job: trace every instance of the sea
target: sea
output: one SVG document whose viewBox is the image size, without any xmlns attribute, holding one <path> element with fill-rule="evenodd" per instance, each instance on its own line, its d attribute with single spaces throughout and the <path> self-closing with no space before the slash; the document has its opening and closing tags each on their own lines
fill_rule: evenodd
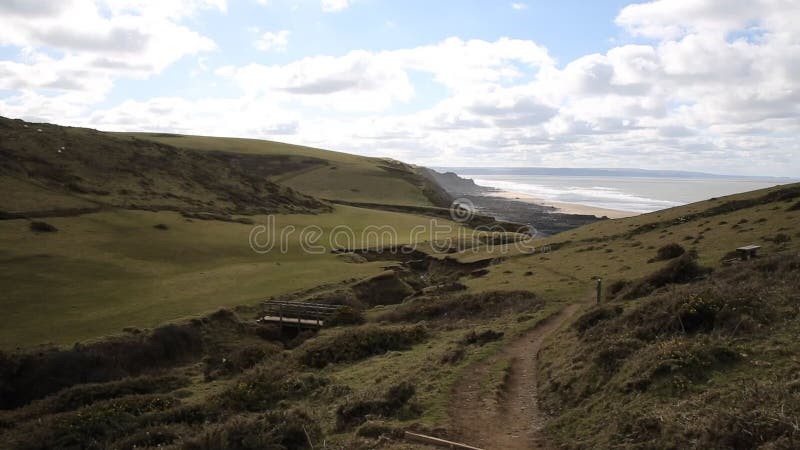
<svg viewBox="0 0 800 450">
<path fill-rule="evenodd" d="M 712 198 L 766 188 L 795 181 L 790 179 L 725 176 L 694 173 L 634 171 L 584 170 L 573 169 L 562 171 L 537 170 L 535 174 L 512 170 L 496 171 L 464 168 L 453 170 L 460 176 L 473 179 L 477 185 L 496 188 L 504 191 L 525 194 L 547 201 L 572 203 L 616 210 L 641 213 L 654 211 Z"/>
</svg>

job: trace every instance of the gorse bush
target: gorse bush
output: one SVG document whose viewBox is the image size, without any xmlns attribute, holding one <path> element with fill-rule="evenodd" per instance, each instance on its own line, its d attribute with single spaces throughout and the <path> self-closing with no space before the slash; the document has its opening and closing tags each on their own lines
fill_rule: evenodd
<svg viewBox="0 0 800 450">
<path fill-rule="evenodd" d="M 372 325 L 359 328 L 347 329 L 332 336 L 326 336 L 307 343 L 300 355 L 300 360 L 304 365 L 320 368 L 330 364 L 355 361 L 394 350 L 405 350 L 427 339 L 428 333 L 426 329 L 420 326 L 406 327 L 384 327 Z"/>
<path fill-rule="evenodd" d="M 756 448 L 783 449 L 791 449 L 800 447 L 800 428 L 797 423 L 800 416 L 800 391 L 792 388 L 787 379 L 755 379 L 741 383 L 740 387 L 727 393 L 720 401 L 721 406 L 709 412 L 709 425 L 700 440 L 699 445 L 705 448 L 727 448 L 741 450 Z"/>
<path fill-rule="evenodd" d="M 167 409 L 178 404 L 178 400 L 167 396 L 151 395 L 135 395 L 101 402 L 74 411 L 46 416 L 40 421 L 30 422 L 15 430 L 15 433 L 5 436 L 12 441 L 10 447 L 22 449 L 75 448 L 102 449 L 108 448 L 105 443 L 119 438 L 137 429 L 140 424 L 140 419 L 144 414 Z"/>
<path fill-rule="evenodd" d="M 603 321 L 615 318 L 623 312 L 622 306 L 614 305 L 616 306 L 598 306 L 591 309 L 577 318 L 572 326 L 580 333 L 582 334 L 596 325 Z"/>
<path fill-rule="evenodd" d="M 387 418 L 393 417 L 401 413 L 415 394 L 415 388 L 411 383 L 403 382 L 388 389 L 382 396 L 366 395 L 362 397 L 350 399 L 336 409 L 336 422 L 339 430 L 348 429 L 366 422 L 368 416 L 377 416 Z M 409 415 L 413 415 L 417 412 L 409 410 Z"/>
<path fill-rule="evenodd" d="M 181 436 L 178 431 L 173 427 L 167 427 L 161 426 L 159 427 L 145 428 L 137 431 L 132 434 L 121 439 L 113 443 L 110 447 L 117 449 L 157 448 L 165 447 L 180 440 Z M 184 434 L 187 431 L 181 429 Z"/>
<path fill-rule="evenodd" d="M 13 412 L 16 417 L 25 417 L 34 414 L 50 414 L 71 411 L 98 402 L 132 395 L 155 394 L 167 393 L 189 385 L 190 381 L 188 377 L 172 375 L 164 375 L 162 376 L 144 376 L 124 379 L 106 383 L 95 383 L 73 386 L 44 399 L 36 401 L 25 408 Z"/>
<path fill-rule="evenodd" d="M 682 284 L 697 280 L 702 277 L 711 273 L 711 269 L 706 267 L 700 266 L 696 261 L 696 256 L 690 253 L 686 253 L 670 262 L 666 266 L 650 275 L 633 283 L 626 290 L 622 298 L 629 299 L 633 299 L 645 296 L 656 290 L 669 284 Z"/>
<path fill-rule="evenodd" d="M 243 375 L 235 384 L 219 396 L 218 403 L 224 408 L 241 411 L 262 411 L 275 408 L 281 400 L 300 399 L 329 384 L 329 379 L 313 374 L 297 374 L 284 367 L 273 366 L 271 367 L 257 368 Z"/>
<path fill-rule="evenodd" d="M 676 243 L 672 243 L 666 245 L 659 248 L 656 255 L 650 262 L 658 261 L 662 261 L 676 258 L 682 255 L 686 252 L 684 248 L 680 245 Z"/>
<path fill-rule="evenodd" d="M 365 323 L 365 319 L 362 313 L 358 310 L 349 306 L 344 306 L 337 310 L 330 318 L 325 321 L 325 326 L 332 327 L 350 325 L 359 325 Z"/>
<path fill-rule="evenodd" d="M 380 316 L 379 320 L 398 322 L 415 322 L 421 320 L 427 320 L 495 317 L 505 314 L 516 314 L 535 311 L 541 308 L 544 302 L 531 292 L 525 291 L 495 291 L 476 294 L 450 295 L 432 297 L 422 297 L 398 306 L 395 310 Z"/>
<path fill-rule="evenodd" d="M 269 412 L 259 415 L 248 415 L 236 416 L 221 424 L 211 426 L 199 436 L 186 442 L 183 447 L 186 450 L 295 450 L 314 448 L 315 443 L 320 439 L 321 432 L 317 421 L 304 411 L 293 409 L 286 411 Z"/>
<path fill-rule="evenodd" d="M 282 347 L 276 344 L 268 343 L 259 343 L 229 348 L 225 347 L 218 349 L 210 354 L 203 358 L 204 366 L 204 374 L 207 379 L 213 379 L 222 376 L 228 376 L 240 373 L 247 369 L 251 368 L 263 360 L 270 358 L 282 351 Z"/>
<path fill-rule="evenodd" d="M 465 335 L 460 342 L 463 345 L 484 345 L 490 342 L 499 340 L 503 338 L 504 334 L 503 332 L 499 332 L 492 330 L 486 330 L 479 332 L 472 330 Z"/>
<path fill-rule="evenodd" d="M 101 382 L 119 379 L 194 358 L 200 357 L 203 347 L 201 334 L 195 327 L 169 325 L 154 330 L 149 336 L 127 336 L 108 340 L 89 345 L 76 345 L 73 349 L 11 355 L 0 355 L 0 374 L 3 378 L 0 384 L 0 410 L 17 407 L 67 387 L 82 383 Z"/>
<path fill-rule="evenodd" d="M 58 230 L 56 227 L 48 223 L 41 221 L 32 221 L 29 226 L 30 230 L 37 233 L 46 233 L 57 232 Z"/>
</svg>

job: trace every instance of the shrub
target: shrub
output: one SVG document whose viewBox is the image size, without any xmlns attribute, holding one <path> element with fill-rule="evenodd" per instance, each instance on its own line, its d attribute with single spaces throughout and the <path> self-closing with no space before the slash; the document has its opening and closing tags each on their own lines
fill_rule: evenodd
<svg viewBox="0 0 800 450">
<path fill-rule="evenodd" d="M 680 245 L 676 243 L 672 243 L 666 245 L 659 248 L 656 255 L 650 262 L 667 260 L 676 258 L 682 255 L 686 252 L 684 248 Z"/>
<path fill-rule="evenodd" d="M 610 283 L 609 283 L 606 289 L 606 294 L 608 298 L 613 298 L 631 284 L 626 280 L 616 280 Z"/>
<path fill-rule="evenodd" d="M 395 272 L 382 274 L 354 285 L 352 289 L 359 301 L 371 306 L 395 304 L 401 303 L 405 298 L 414 293 L 414 290 L 406 283 L 398 277 Z"/>
<path fill-rule="evenodd" d="M 476 332 L 474 329 L 466 334 L 462 339 L 460 343 L 463 345 L 471 345 L 478 344 L 482 346 L 489 342 L 495 341 L 503 338 L 504 334 L 503 332 L 498 332 L 491 330 L 487 330 L 480 332 Z"/>
<path fill-rule="evenodd" d="M 357 436 L 377 439 L 383 436 L 399 439 L 404 435 L 403 430 L 392 427 L 381 421 L 369 421 L 360 426 L 356 431 Z"/>
<path fill-rule="evenodd" d="M 32 405 L 35 410 L 41 413 L 56 413 L 74 410 L 97 402 L 132 395 L 167 393 L 186 386 L 190 384 L 190 380 L 186 376 L 166 375 L 162 376 L 144 376 L 105 383 L 94 383 L 74 386 L 61 391 L 55 395 L 42 400 Z"/>
<path fill-rule="evenodd" d="M 330 292 L 326 292 L 316 296 L 311 299 L 310 302 L 332 305 L 348 306 L 354 309 L 359 310 L 363 309 L 366 305 L 366 304 L 358 299 L 353 291 L 349 289 L 341 289 Z"/>
<path fill-rule="evenodd" d="M 670 284 L 681 284 L 688 283 L 710 273 L 711 269 L 699 265 L 696 261 L 696 257 L 690 253 L 685 254 L 667 264 L 666 266 L 650 275 L 634 283 L 631 287 L 622 297 L 626 299 L 633 299 L 645 296 L 657 289 Z"/>
<path fill-rule="evenodd" d="M 250 415 L 236 416 L 221 424 L 212 426 L 200 436 L 187 442 L 183 447 L 187 450 L 226 450 L 301 449 L 314 448 L 314 443 L 320 439 L 321 431 L 316 421 L 303 411 L 293 409 L 288 411 L 272 412 L 256 416 Z"/>
<path fill-rule="evenodd" d="M 612 319 L 622 314 L 623 310 L 620 306 L 597 306 L 578 317 L 572 325 L 581 335 L 601 322 Z"/>
<path fill-rule="evenodd" d="M 451 348 L 445 351 L 440 360 L 444 364 L 454 364 L 462 360 L 466 354 L 466 350 L 461 346 L 455 348 Z"/>
<path fill-rule="evenodd" d="M 650 355 L 638 361 L 635 372 L 640 377 L 628 385 L 639 391 L 654 389 L 675 393 L 685 392 L 689 384 L 707 380 L 713 371 L 740 360 L 739 353 L 722 344 L 706 340 L 699 340 L 671 339 L 662 341 L 653 346 Z"/>
<path fill-rule="evenodd" d="M 615 339 L 605 343 L 596 354 L 593 361 L 595 365 L 603 369 L 608 372 L 613 372 L 619 367 L 626 358 L 638 350 L 643 345 L 639 340 L 623 338 L 621 339 Z"/>
<path fill-rule="evenodd" d="M 349 306 L 344 306 L 336 311 L 334 315 L 325 321 L 325 327 L 331 327 L 347 325 L 359 325 L 365 322 L 363 315 L 360 311 Z"/>
<path fill-rule="evenodd" d="M 789 392 L 785 380 L 751 380 L 729 394 L 722 399 L 722 405 L 710 411 L 710 422 L 702 435 L 698 444 L 705 448 L 727 448 L 741 450 L 754 448 L 777 449 L 785 449 L 796 448 L 800 438 L 800 429 L 797 425 L 797 421 L 800 416 L 800 395 L 796 392 Z"/>
<path fill-rule="evenodd" d="M 413 345 L 423 342 L 428 336 L 428 332 L 422 327 L 388 327 L 369 326 L 361 328 L 349 329 L 330 337 L 313 341 L 301 354 L 300 361 L 307 366 L 322 368 L 329 364 L 355 361 L 394 350 L 407 350 Z"/>
<path fill-rule="evenodd" d="M 104 443 L 115 440 L 138 428 L 139 424 L 138 418 L 147 413 L 167 409 L 177 404 L 178 400 L 170 397 L 153 395 L 135 395 L 102 402 L 74 411 L 46 416 L 40 420 L 28 422 L 14 431 L 10 437 L 16 442 L 12 447 L 25 449 L 54 448 L 83 448 L 100 449 L 108 447 Z"/>
<path fill-rule="evenodd" d="M 115 442 L 110 448 L 123 449 L 130 449 L 167 446 L 179 440 L 181 436 L 174 430 L 163 426 L 161 427 L 145 428 Z"/>
<path fill-rule="evenodd" d="M 237 383 L 221 394 L 217 402 L 225 408 L 242 411 L 262 411 L 275 408 L 280 401 L 304 398 L 319 389 L 330 384 L 327 378 L 312 374 L 292 374 L 286 368 L 268 367 L 266 368 L 258 368 L 251 372 L 242 376 Z"/>
<path fill-rule="evenodd" d="M 165 224 L 157 224 L 153 226 L 153 228 L 164 231 L 169 230 L 169 226 Z"/>
<path fill-rule="evenodd" d="M 31 231 L 39 233 L 57 232 L 58 230 L 56 227 L 48 223 L 41 221 L 32 221 L 29 226 Z"/>
<path fill-rule="evenodd" d="M 280 352 L 282 348 L 276 345 L 264 343 L 260 345 L 248 345 L 237 347 L 231 350 L 221 349 L 212 356 L 207 356 L 203 359 L 204 365 L 204 374 L 207 379 L 213 379 L 220 376 L 226 376 L 239 373 L 254 366 L 269 356 Z"/>
<path fill-rule="evenodd" d="M 180 405 L 161 411 L 156 411 L 145 414 L 140 421 L 141 426 L 165 425 L 172 424 L 197 425 L 213 422 L 219 420 L 220 413 L 211 402 L 206 402 L 202 404 L 190 405 Z"/>
<path fill-rule="evenodd" d="M 788 235 L 784 233 L 778 233 L 771 239 L 773 243 L 777 244 L 781 244 L 786 243 L 791 241 L 791 237 Z"/>
<path fill-rule="evenodd" d="M 198 330 L 189 326 L 168 325 L 154 330 L 150 335 L 130 335 L 88 345 L 79 345 L 67 350 L 54 350 L 38 353 L 26 353 L 6 356 L 0 363 L 7 368 L 0 371 L 0 409 L 15 408 L 64 388 L 78 384 L 109 381 L 137 375 L 153 369 L 175 364 L 199 356 L 202 351 L 202 339 Z"/>
<path fill-rule="evenodd" d="M 372 415 L 387 418 L 397 415 L 408 403 L 415 394 L 415 389 L 413 385 L 407 382 L 403 382 L 391 387 L 383 394 L 382 398 L 377 398 L 373 395 L 368 395 L 358 399 L 352 399 L 339 406 L 336 411 L 336 422 L 338 430 L 345 430 L 361 424 L 365 422 L 367 417 Z"/>
<path fill-rule="evenodd" d="M 467 294 L 455 296 L 448 295 L 437 297 L 421 297 L 399 306 L 394 310 L 381 316 L 379 320 L 393 321 L 397 322 L 442 319 L 481 318 L 494 317 L 504 314 L 518 314 L 539 310 L 544 302 L 533 293 L 526 291 L 493 291 L 477 294 Z"/>
</svg>

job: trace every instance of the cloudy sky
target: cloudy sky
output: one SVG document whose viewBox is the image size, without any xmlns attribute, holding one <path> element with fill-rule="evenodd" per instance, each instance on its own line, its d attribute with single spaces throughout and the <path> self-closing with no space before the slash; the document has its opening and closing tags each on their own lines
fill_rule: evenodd
<svg viewBox="0 0 800 450">
<path fill-rule="evenodd" d="M 662 0 L 634 3 L 630 1 L 365 0 L 0 0 L 0 116 L 111 130 L 137 130 L 264 138 L 437 166 L 631 167 L 698 170 L 719 173 L 791 176 L 800 175 L 800 2 L 793 0 Z"/>
</svg>

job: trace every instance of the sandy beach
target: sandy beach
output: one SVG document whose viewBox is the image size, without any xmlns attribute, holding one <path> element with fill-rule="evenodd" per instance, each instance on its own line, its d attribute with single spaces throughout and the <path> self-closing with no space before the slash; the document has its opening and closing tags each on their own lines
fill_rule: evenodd
<svg viewBox="0 0 800 450">
<path fill-rule="evenodd" d="M 485 196 L 491 196 L 528 203 L 556 208 L 558 213 L 567 214 L 572 214 L 593 215 L 597 217 L 606 217 L 613 219 L 635 216 L 641 214 L 636 212 L 608 209 L 579 204 L 547 201 L 527 194 L 515 192 L 501 191 L 486 192 Z"/>
</svg>

